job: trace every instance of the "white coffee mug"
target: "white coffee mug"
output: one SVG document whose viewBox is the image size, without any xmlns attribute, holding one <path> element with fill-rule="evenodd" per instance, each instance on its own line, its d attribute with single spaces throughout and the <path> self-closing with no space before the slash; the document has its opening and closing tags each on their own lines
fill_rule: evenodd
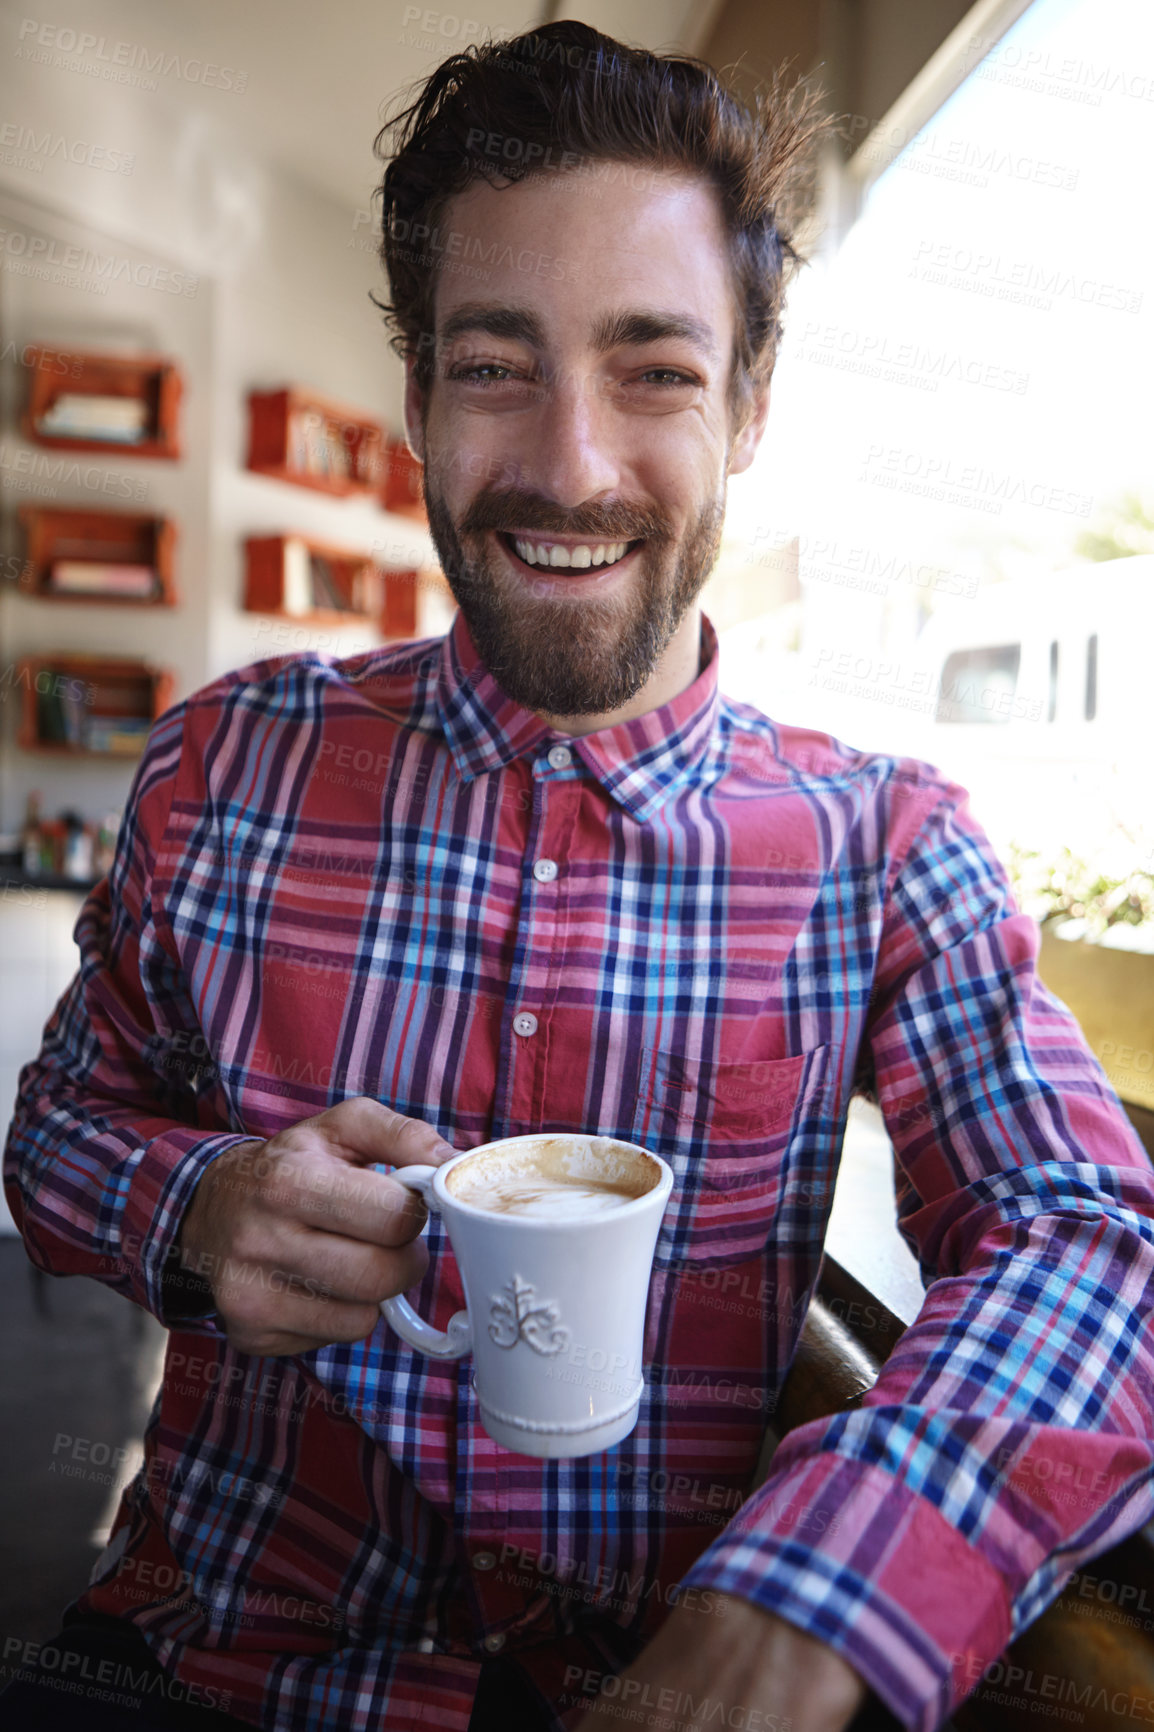
<svg viewBox="0 0 1154 1732">
<path fill-rule="evenodd" d="M 382 1301 L 381 1310 L 394 1331 L 411 1346 L 438 1359 L 456 1360 L 471 1352 L 481 1420 L 490 1437 L 506 1448 L 542 1458 L 573 1457 L 600 1452 L 624 1438 L 635 1427 L 643 1388 L 642 1359 L 645 1314 L 655 1245 L 674 1179 L 668 1164 L 647 1150 L 618 1139 L 586 1135 L 541 1133 L 497 1141 L 463 1153 L 437 1167 L 411 1166 L 390 1171 L 390 1176 L 421 1195 L 429 1208 L 441 1214 L 459 1267 L 467 1310 L 454 1314 L 445 1333 L 423 1321 L 401 1295 Z M 469 1194 L 489 1202 L 540 1170 L 555 1193 L 542 1203 L 543 1215 L 503 1212 L 467 1199 Z M 572 1194 L 570 1183 L 617 1190 L 617 1196 Z"/>
</svg>

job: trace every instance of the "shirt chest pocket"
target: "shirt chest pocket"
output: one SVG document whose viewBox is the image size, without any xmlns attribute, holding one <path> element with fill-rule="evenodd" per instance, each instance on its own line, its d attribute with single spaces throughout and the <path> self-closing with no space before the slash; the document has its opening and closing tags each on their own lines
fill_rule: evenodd
<svg viewBox="0 0 1154 1732">
<path fill-rule="evenodd" d="M 806 1116 L 814 1110 L 822 1090 L 830 1048 L 823 1046 L 797 1055 L 762 1062 L 710 1063 L 654 1049 L 644 1050 L 638 1105 L 632 1129 L 632 1140 L 663 1156 L 674 1169 L 674 1186 L 659 1240 L 656 1260 L 658 1267 L 694 1267 L 743 1261 L 763 1252 L 782 1207 L 814 1191 L 791 1167 L 791 1147 Z"/>
</svg>

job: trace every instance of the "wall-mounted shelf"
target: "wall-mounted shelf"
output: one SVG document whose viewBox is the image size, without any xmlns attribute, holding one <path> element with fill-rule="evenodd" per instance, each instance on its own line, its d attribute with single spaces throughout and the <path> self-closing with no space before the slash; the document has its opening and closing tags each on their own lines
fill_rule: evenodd
<svg viewBox="0 0 1154 1732">
<path fill-rule="evenodd" d="M 388 439 L 385 446 L 380 492 L 380 503 L 390 511 L 426 524 L 427 516 L 423 494 L 423 465 L 416 460 L 403 440 Z"/>
<path fill-rule="evenodd" d="M 130 357 L 39 347 L 31 368 L 28 401 L 22 420 L 23 435 L 32 442 L 57 449 L 96 451 L 112 456 L 176 459 L 180 457 L 179 415 L 183 384 L 179 368 L 168 358 L 144 355 Z"/>
<path fill-rule="evenodd" d="M 17 664 L 16 683 L 21 695 L 21 716 L 17 742 L 24 751 L 62 756 L 113 759 L 138 758 L 153 722 L 171 703 L 174 686 L 172 673 L 136 659 L 90 656 L 59 652 L 23 657 Z"/>
<path fill-rule="evenodd" d="M 372 592 L 377 567 L 371 555 L 322 543 L 300 535 L 286 534 L 248 538 L 245 542 L 245 610 L 315 623 L 372 623 Z"/>
<path fill-rule="evenodd" d="M 248 400 L 250 421 L 247 466 L 250 470 L 291 484 L 338 496 L 373 495 L 379 488 L 384 435 L 380 424 L 363 414 L 303 388 L 287 387 L 276 391 L 251 393 Z"/>
<path fill-rule="evenodd" d="M 433 636 L 447 629 L 456 604 L 448 584 L 440 570 L 422 568 L 407 570 L 386 569 L 382 573 L 380 622 L 381 635 L 388 640 Z"/>
<path fill-rule="evenodd" d="M 389 570 L 384 572 L 381 594 L 380 632 L 387 639 L 402 639 L 418 637 L 418 612 L 420 571 L 414 570 Z"/>
<path fill-rule="evenodd" d="M 179 600 L 172 571 L 176 529 L 170 519 L 135 514 L 99 512 L 81 508 L 22 506 L 19 513 L 26 540 L 24 592 L 38 600 L 110 603 L 119 605 L 172 606 Z"/>
</svg>

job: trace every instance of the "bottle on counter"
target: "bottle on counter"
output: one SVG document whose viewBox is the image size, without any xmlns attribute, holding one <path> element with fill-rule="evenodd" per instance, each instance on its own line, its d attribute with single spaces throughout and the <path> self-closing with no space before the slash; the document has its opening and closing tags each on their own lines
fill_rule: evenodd
<svg viewBox="0 0 1154 1732">
<path fill-rule="evenodd" d="M 62 817 L 51 819 L 44 819 L 41 825 L 42 846 L 41 850 L 42 872 L 47 875 L 58 876 L 63 875 L 65 849 L 67 838 L 67 827 Z"/>
<path fill-rule="evenodd" d="M 37 791 L 31 791 L 28 796 L 26 817 L 22 832 L 22 865 L 24 873 L 30 877 L 42 876 L 44 839 L 41 810 L 41 794 Z"/>
<path fill-rule="evenodd" d="M 121 815 L 115 811 L 107 813 L 98 828 L 93 853 L 93 874 L 98 877 L 105 877 L 110 870 L 113 862 Z"/>
<path fill-rule="evenodd" d="M 93 838 L 90 830 L 77 813 L 68 812 L 62 815 L 66 831 L 62 865 L 63 875 L 74 880 L 85 881 L 93 877 Z"/>
</svg>

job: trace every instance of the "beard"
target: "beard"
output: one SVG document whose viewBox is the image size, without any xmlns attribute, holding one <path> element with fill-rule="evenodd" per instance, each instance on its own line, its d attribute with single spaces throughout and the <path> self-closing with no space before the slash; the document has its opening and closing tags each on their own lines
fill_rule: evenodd
<svg viewBox="0 0 1154 1732">
<path fill-rule="evenodd" d="M 448 583 L 484 665 L 506 695 L 530 710 L 559 717 L 609 714 L 631 700 L 641 690 L 717 562 L 724 514 L 724 493 L 709 500 L 679 540 L 666 514 L 618 503 L 567 510 L 521 488 L 482 489 L 456 524 L 426 464 L 425 491 L 430 530 Z M 517 585 L 493 551 L 487 532 L 514 529 L 583 536 L 594 542 L 644 540 L 629 590 L 613 599 L 566 600 L 535 592 L 531 578 Z"/>
</svg>

